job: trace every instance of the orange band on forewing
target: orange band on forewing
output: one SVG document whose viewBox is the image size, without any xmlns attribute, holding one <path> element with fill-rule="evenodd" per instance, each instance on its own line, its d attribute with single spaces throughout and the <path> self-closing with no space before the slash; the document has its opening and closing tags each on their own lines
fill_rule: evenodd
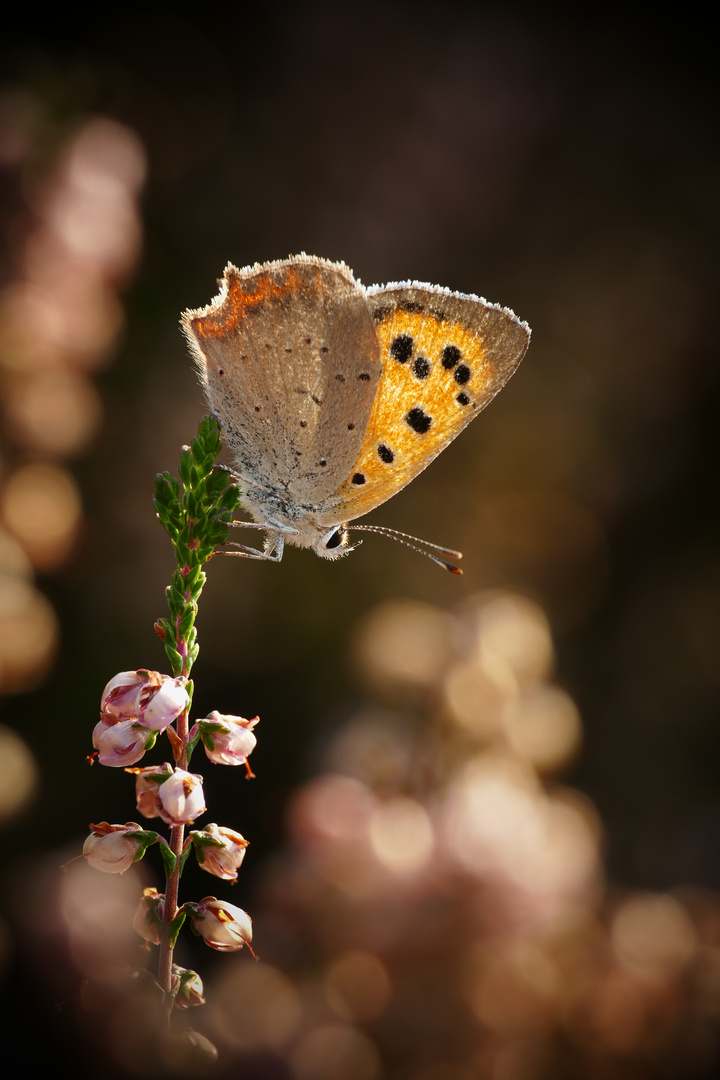
<svg viewBox="0 0 720 1080">
<path fill-rule="evenodd" d="M 292 267 L 287 270 L 283 283 L 274 282 L 269 274 L 263 274 L 251 280 L 256 287 L 254 292 L 245 291 L 244 285 L 248 284 L 234 272 L 226 276 L 227 290 L 221 304 L 212 312 L 192 320 L 192 328 L 199 338 L 219 338 L 231 331 L 235 324 L 245 319 L 247 311 L 273 300 L 279 300 L 287 293 L 297 293 L 304 289 L 319 289 L 319 274 L 310 282 L 302 278 L 298 272 Z"/>
</svg>

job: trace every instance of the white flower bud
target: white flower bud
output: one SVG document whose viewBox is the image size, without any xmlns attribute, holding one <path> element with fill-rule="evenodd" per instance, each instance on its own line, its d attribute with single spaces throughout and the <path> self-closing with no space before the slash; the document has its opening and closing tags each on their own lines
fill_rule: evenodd
<svg viewBox="0 0 720 1080">
<path fill-rule="evenodd" d="M 98 759 L 101 764 L 113 767 L 124 767 L 132 765 L 143 757 L 147 749 L 153 745 L 156 735 L 135 721 L 127 720 L 107 726 L 102 720 L 97 724 L 93 732 L 93 744 L 98 752 Z"/>
<path fill-rule="evenodd" d="M 206 826 L 203 831 L 194 832 L 190 834 L 194 844 L 199 865 L 208 872 L 222 879 L 234 882 L 237 880 L 237 870 L 243 861 L 248 843 L 240 834 L 228 828 L 213 823 Z"/>
<path fill-rule="evenodd" d="M 249 948 L 252 937 L 252 923 L 250 917 L 242 909 L 214 897 L 206 897 L 198 904 L 185 904 L 185 908 L 189 913 L 195 928 L 211 948 L 224 952 L 237 951 L 245 945 Z"/>
<path fill-rule="evenodd" d="M 159 785 L 156 800 L 157 813 L 168 825 L 175 826 L 191 823 L 206 810 L 202 785 L 202 777 L 196 774 L 192 774 L 180 769 L 175 769 L 172 775 Z"/>
<path fill-rule="evenodd" d="M 138 768 L 130 768 L 125 770 L 136 775 L 136 808 L 145 818 L 151 818 L 159 816 L 156 800 L 160 785 L 172 775 L 173 767 L 170 763 L 166 762 L 161 765 Z"/>
<path fill-rule="evenodd" d="M 189 705 L 189 696 L 185 688 L 187 680 L 183 677 L 173 679 L 166 676 L 162 676 L 163 681 L 161 686 L 157 688 L 144 706 L 141 717 L 143 725 L 153 730 L 162 731 L 178 718 Z"/>
<path fill-rule="evenodd" d="M 106 873 L 124 873 L 145 849 L 145 844 L 141 844 L 137 838 L 133 840 L 133 834 L 141 831 L 140 826 L 134 823 L 123 825 L 109 825 L 106 821 L 96 825 L 91 825 L 92 832 L 85 841 L 83 847 L 83 855 L 91 867 Z"/>
<path fill-rule="evenodd" d="M 153 887 L 146 887 L 143 891 L 143 895 L 134 915 L 132 925 L 136 932 L 146 940 L 153 944 L 159 945 L 161 938 L 161 930 L 164 912 L 164 904 L 165 896 Z"/>
<path fill-rule="evenodd" d="M 247 758 L 257 744 L 257 740 L 252 730 L 259 721 L 259 716 L 250 720 L 213 711 L 203 720 L 197 722 L 207 757 L 214 763 L 220 763 L 228 765 L 247 765 Z"/>
</svg>

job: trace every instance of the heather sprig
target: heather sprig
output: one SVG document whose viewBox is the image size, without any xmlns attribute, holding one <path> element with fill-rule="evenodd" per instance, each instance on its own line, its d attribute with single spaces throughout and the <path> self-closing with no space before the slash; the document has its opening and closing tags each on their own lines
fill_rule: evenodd
<svg viewBox="0 0 720 1080">
<path fill-rule="evenodd" d="M 206 574 L 203 567 L 228 538 L 228 528 L 241 498 L 230 473 L 215 463 L 221 446 L 216 420 L 206 416 L 191 446 L 182 448 L 178 479 L 166 472 L 157 476 L 154 501 L 157 517 L 170 537 L 177 565 L 166 593 L 169 612 L 154 623 L 172 667 L 172 676 L 142 667 L 122 672 L 110 679 L 101 696 L 100 718 L 93 731 L 94 755 L 100 764 L 123 768 L 135 777 L 135 810 L 144 818 L 158 818 L 170 829 L 167 837 L 134 823 L 93 825 L 82 852 L 89 865 L 105 873 L 123 873 L 153 846 L 159 851 L 165 879 L 164 893 L 152 887 L 144 890 L 132 925 L 144 940 L 159 947 L 157 975 L 152 979 L 163 998 L 168 1019 L 175 1005 L 185 1008 L 204 1003 L 201 976 L 173 964 L 174 947 L 187 915 L 194 930 L 216 951 L 237 951 L 245 946 L 251 954 L 252 924 L 247 912 L 213 896 L 179 903 L 179 880 L 191 851 L 204 871 L 234 884 L 248 843 L 236 830 L 213 823 L 185 835 L 185 829 L 208 810 L 202 775 L 188 771 L 190 752 L 199 741 L 212 763 L 245 766 L 245 776 L 253 777 L 247 759 L 257 742 L 253 730 L 259 720 L 213 712 L 189 725 L 193 686 L 189 676 L 199 650 L 195 621 Z M 169 739 L 160 764 L 135 766 L 164 734 Z"/>
<path fill-rule="evenodd" d="M 187 677 L 198 654 L 197 634 L 194 626 L 199 598 L 206 580 L 206 575 L 202 568 L 218 546 L 228 541 L 228 527 L 240 502 L 240 495 L 228 472 L 215 464 L 221 445 L 217 423 L 213 417 L 205 417 L 200 424 L 198 433 L 190 446 L 183 448 L 178 471 L 183 485 L 167 471 L 156 477 L 154 504 L 158 519 L 168 533 L 175 552 L 177 566 L 166 592 L 170 617 L 157 620 L 156 629 L 162 638 L 174 675 Z"/>
</svg>

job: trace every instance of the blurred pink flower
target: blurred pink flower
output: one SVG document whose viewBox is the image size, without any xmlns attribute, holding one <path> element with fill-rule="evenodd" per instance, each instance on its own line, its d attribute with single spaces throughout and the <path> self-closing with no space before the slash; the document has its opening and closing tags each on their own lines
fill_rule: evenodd
<svg viewBox="0 0 720 1080">
<path fill-rule="evenodd" d="M 160 893 L 154 887 L 148 887 L 143 890 L 143 895 L 139 903 L 133 918 L 133 927 L 141 937 L 153 944 L 160 945 L 160 933 L 164 912 L 164 895 Z"/>
<path fill-rule="evenodd" d="M 175 1006 L 180 1009 L 205 1004 L 204 989 L 201 977 L 194 971 L 186 969 L 177 965 L 173 965 L 172 974 L 172 989 L 175 994 Z"/>
</svg>

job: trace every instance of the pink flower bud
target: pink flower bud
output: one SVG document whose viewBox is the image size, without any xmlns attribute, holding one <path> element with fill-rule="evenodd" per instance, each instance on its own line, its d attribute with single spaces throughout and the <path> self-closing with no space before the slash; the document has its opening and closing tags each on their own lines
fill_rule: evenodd
<svg viewBox="0 0 720 1080">
<path fill-rule="evenodd" d="M 175 1007 L 182 1008 L 205 1004 L 203 983 L 201 977 L 194 971 L 173 965 L 172 972 L 172 981 L 171 985 L 172 991 L 175 995 Z"/>
<path fill-rule="evenodd" d="M 154 745 L 157 733 L 149 730 L 133 720 L 120 721 L 109 726 L 101 720 L 96 726 L 93 732 L 93 744 L 98 752 L 98 759 L 101 764 L 113 767 L 124 767 L 132 765 L 143 757 L 145 752 Z"/>
<path fill-rule="evenodd" d="M 155 803 L 158 815 L 169 825 L 174 826 L 191 823 L 206 810 L 202 786 L 202 777 L 196 774 L 192 774 L 180 769 L 175 769 L 171 776 L 159 785 Z"/>
<path fill-rule="evenodd" d="M 133 719 L 141 721 L 146 728 L 161 732 L 188 707 L 189 697 L 185 688 L 187 680 L 183 677 L 174 678 L 146 669 L 119 673 L 105 687 L 101 700 L 101 717 L 107 726 L 124 720 Z"/>
<path fill-rule="evenodd" d="M 187 681 L 183 676 L 175 679 L 162 675 L 163 682 L 161 686 L 155 690 L 144 706 L 141 717 L 144 726 L 157 731 L 162 731 L 172 723 L 189 705 L 189 697 L 185 687 Z"/>
<path fill-rule="evenodd" d="M 110 723 L 137 717 L 140 711 L 140 699 L 143 691 L 148 683 L 148 672 L 142 669 L 137 671 L 128 671 L 119 673 L 106 685 L 101 698 L 101 714 L 108 717 Z"/>
<path fill-rule="evenodd" d="M 143 895 L 134 915 L 132 925 L 136 932 L 146 940 L 153 944 L 159 945 L 164 911 L 165 896 L 152 887 L 148 887 L 143 890 Z"/>
<path fill-rule="evenodd" d="M 185 904 L 184 908 L 190 915 L 194 928 L 211 948 L 224 952 L 238 951 L 246 944 L 252 953 L 250 945 L 252 938 L 252 925 L 250 917 L 242 909 L 213 897 L 206 897 L 198 904 Z"/>
<path fill-rule="evenodd" d="M 159 816 L 156 800 L 160 785 L 168 779 L 173 773 L 173 767 L 170 763 L 166 762 L 161 765 L 138 768 L 129 768 L 125 770 L 136 775 L 136 808 L 145 818 L 151 818 Z"/>
<path fill-rule="evenodd" d="M 214 823 L 206 826 L 204 830 L 191 833 L 199 865 L 205 870 L 220 878 L 234 882 L 237 880 L 237 871 L 243 860 L 248 843 L 240 834 L 226 827 L 219 827 Z"/>
<path fill-rule="evenodd" d="M 252 730 L 259 721 L 259 716 L 249 720 L 243 718 L 212 711 L 207 718 L 196 722 L 200 733 L 207 756 L 212 762 L 233 765 L 247 764 L 247 758 L 258 742 Z"/>
<path fill-rule="evenodd" d="M 133 837 L 133 833 L 142 833 L 140 826 L 131 822 L 124 825 L 111 825 L 105 822 L 95 825 L 91 824 L 92 831 L 85 841 L 83 847 L 83 855 L 91 867 L 106 873 L 124 873 L 132 863 L 142 857 L 147 846 L 144 841 L 146 835 Z"/>
</svg>

